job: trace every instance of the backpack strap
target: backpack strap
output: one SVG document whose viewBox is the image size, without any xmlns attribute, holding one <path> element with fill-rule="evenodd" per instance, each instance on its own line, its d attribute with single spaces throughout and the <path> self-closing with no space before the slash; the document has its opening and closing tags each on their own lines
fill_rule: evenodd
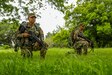
<svg viewBox="0 0 112 75">
<path fill-rule="evenodd" d="M 36 30 L 39 31 L 40 27 L 40 24 L 39 23 L 35 23 Z"/>
</svg>

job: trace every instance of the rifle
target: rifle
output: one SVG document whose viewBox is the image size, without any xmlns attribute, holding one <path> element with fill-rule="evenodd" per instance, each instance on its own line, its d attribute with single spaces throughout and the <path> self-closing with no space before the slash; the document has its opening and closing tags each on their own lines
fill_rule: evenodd
<svg viewBox="0 0 112 75">
<path fill-rule="evenodd" d="M 46 47 L 42 40 L 39 39 L 36 35 L 36 34 L 31 31 L 28 31 L 28 34 L 30 34 L 29 39 L 30 41 L 31 39 L 32 43 L 38 42 L 45 50 L 46 48 Z"/>
<path fill-rule="evenodd" d="M 28 31 L 27 29 L 27 25 L 25 24 L 24 26 L 24 22 L 23 25 L 22 23 L 19 29 L 20 33 L 24 33 L 25 31 L 26 30 L 28 34 L 30 34 L 29 38 L 28 36 L 29 40 L 31 40 L 32 43 L 38 42 L 42 47 L 46 49 L 46 48 L 42 40 L 39 39 L 36 34 L 31 31 Z"/>
<path fill-rule="evenodd" d="M 84 39 L 90 43 L 91 51 L 94 51 L 94 45 L 93 41 L 92 41 L 85 37 L 81 35 L 78 35 L 78 37 L 80 37 Z"/>
<path fill-rule="evenodd" d="M 30 34 L 29 39 L 30 40 L 34 43 L 37 41 L 38 43 L 42 44 L 40 39 L 36 36 L 36 34 L 31 31 L 28 31 L 28 34 Z"/>
</svg>

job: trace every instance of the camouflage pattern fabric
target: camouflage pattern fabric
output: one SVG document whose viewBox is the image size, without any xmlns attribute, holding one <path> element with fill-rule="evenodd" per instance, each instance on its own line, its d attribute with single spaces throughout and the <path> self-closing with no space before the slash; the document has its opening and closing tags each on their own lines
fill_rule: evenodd
<svg viewBox="0 0 112 75">
<path fill-rule="evenodd" d="M 16 40 L 16 45 L 19 46 L 21 50 L 21 54 L 23 57 L 32 57 L 33 55 L 32 51 L 36 50 L 35 51 L 39 49 L 40 50 L 40 55 L 42 58 L 45 58 L 45 55 L 46 55 L 46 50 L 45 49 L 42 49 L 42 47 L 39 44 L 38 42 L 32 43 L 32 40 L 29 40 L 29 37 L 28 38 L 25 38 L 22 36 L 22 33 L 26 32 L 31 31 L 36 34 L 37 37 L 38 37 L 39 39 L 43 41 L 44 40 L 44 37 L 43 38 L 44 34 L 43 34 L 43 30 L 38 26 L 38 29 L 37 27 L 36 24 L 33 27 L 30 28 L 28 25 L 28 23 L 24 22 L 21 24 L 21 26 L 19 27 L 19 32 L 17 33 L 17 37 L 18 39 Z M 27 28 L 25 29 L 24 28 L 22 29 L 22 26 L 25 26 Z M 21 29 L 22 29 L 22 30 Z"/>
<path fill-rule="evenodd" d="M 77 42 L 74 44 L 74 49 L 76 50 L 77 54 L 81 54 L 80 55 L 82 54 L 82 50 L 84 50 L 84 54 L 87 54 L 87 51 L 89 44 L 88 42 L 83 40 L 82 42 L 82 40 Z"/>
<path fill-rule="evenodd" d="M 21 55 L 24 57 L 32 57 L 33 55 L 32 51 L 32 47 L 21 47 Z"/>
<path fill-rule="evenodd" d="M 74 32 L 73 36 L 74 34 L 73 38 L 74 40 L 74 44 L 73 47 L 76 51 L 78 55 L 79 53 L 81 56 L 82 52 L 83 49 L 85 55 L 86 53 L 87 55 L 87 50 L 89 46 L 88 40 L 87 42 L 84 38 L 82 38 L 77 35 L 82 35 L 83 37 L 83 32 L 78 29 L 77 28 Z"/>
</svg>

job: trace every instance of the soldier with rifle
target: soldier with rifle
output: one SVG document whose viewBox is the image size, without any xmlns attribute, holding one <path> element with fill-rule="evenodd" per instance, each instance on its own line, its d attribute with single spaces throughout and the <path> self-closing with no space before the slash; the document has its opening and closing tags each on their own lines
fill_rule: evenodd
<svg viewBox="0 0 112 75">
<path fill-rule="evenodd" d="M 45 58 L 46 52 L 47 49 L 45 44 L 44 41 L 44 36 L 43 31 L 40 27 L 38 23 L 35 23 L 36 19 L 36 15 L 34 13 L 30 13 L 28 16 L 28 22 L 23 22 L 21 23 L 17 33 L 16 36 L 17 38 L 15 47 L 15 51 L 17 51 L 17 48 L 20 47 L 21 48 L 21 52 L 23 53 L 21 53 L 23 57 L 27 56 L 28 57 L 32 57 L 33 53 L 32 55 L 33 47 L 35 44 L 36 43 L 40 44 L 38 45 L 41 46 L 40 52 L 40 56 L 43 58 Z"/>
<path fill-rule="evenodd" d="M 72 37 L 73 46 L 77 53 L 77 54 L 81 55 L 82 53 L 82 48 L 84 50 L 84 54 L 87 55 L 87 51 L 89 46 L 91 46 L 92 50 L 94 47 L 94 46 L 93 42 L 84 36 L 83 31 L 85 26 L 83 26 L 85 25 L 81 23 L 79 26 L 79 27 L 72 31 L 71 37 Z"/>
</svg>

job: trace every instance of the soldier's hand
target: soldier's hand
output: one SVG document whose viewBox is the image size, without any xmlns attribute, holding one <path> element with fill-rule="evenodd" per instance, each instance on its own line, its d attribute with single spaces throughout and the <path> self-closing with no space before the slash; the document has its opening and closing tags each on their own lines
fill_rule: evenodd
<svg viewBox="0 0 112 75">
<path fill-rule="evenodd" d="M 31 35 L 27 33 L 22 33 L 23 37 L 29 37 Z"/>
</svg>

